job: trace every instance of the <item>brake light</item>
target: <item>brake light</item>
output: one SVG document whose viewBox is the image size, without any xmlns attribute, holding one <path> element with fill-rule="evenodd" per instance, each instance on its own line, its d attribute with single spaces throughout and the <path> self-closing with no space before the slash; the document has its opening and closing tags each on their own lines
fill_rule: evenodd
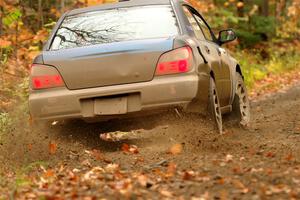
<svg viewBox="0 0 300 200">
<path fill-rule="evenodd" d="M 63 80 L 61 76 L 58 71 L 54 67 L 50 66 L 42 65 L 33 65 L 31 69 L 31 84 L 32 88 L 36 90 L 41 89 L 53 88 L 57 87 L 61 87 L 65 85 Z"/>
<path fill-rule="evenodd" d="M 49 76 L 46 75 L 44 76 L 33 77 L 33 83 L 34 89 L 39 89 L 50 88 L 63 86 L 64 84 L 60 75 L 57 75 Z"/>
<path fill-rule="evenodd" d="M 164 75 L 181 73 L 185 73 L 189 71 L 190 71 L 193 62 L 192 49 L 188 46 L 184 46 L 186 47 L 179 48 L 169 52 L 162 54 L 157 65 L 156 71 L 155 75 Z"/>
</svg>

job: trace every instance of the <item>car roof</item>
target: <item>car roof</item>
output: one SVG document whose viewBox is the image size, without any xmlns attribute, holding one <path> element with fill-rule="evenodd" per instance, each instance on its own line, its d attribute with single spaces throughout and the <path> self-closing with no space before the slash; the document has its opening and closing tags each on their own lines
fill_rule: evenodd
<svg viewBox="0 0 300 200">
<path fill-rule="evenodd" d="M 168 5 L 172 3 L 170 2 L 178 2 L 181 0 L 150 0 L 152 1 L 146 0 L 127 0 L 129 1 L 125 1 L 113 3 L 104 4 L 100 5 L 77 9 L 72 10 L 66 14 L 67 16 L 72 15 L 80 14 L 82 13 L 95 11 L 102 10 L 112 9 L 116 8 L 120 8 L 136 6 L 156 5 Z"/>
</svg>

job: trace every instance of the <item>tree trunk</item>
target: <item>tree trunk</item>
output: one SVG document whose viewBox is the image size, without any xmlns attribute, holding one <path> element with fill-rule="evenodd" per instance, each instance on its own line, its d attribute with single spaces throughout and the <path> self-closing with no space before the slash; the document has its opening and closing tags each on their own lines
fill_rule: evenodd
<svg viewBox="0 0 300 200">
<path fill-rule="evenodd" d="M 3 26 L 2 21 L 4 13 L 4 11 L 3 7 L 0 7 L 0 37 L 3 33 Z"/>
<path fill-rule="evenodd" d="M 14 45 L 15 49 L 14 47 L 15 58 L 18 63 L 18 43 L 19 29 L 19 19 L 16 24 L 15 35 L 15 47 Z"/>
<path fill-rule="evenodd" d="M 276 13 L 275 15 L 277 20 L 278 20 L 281 18 L 279 17 L 285 14 L 286 2 L 286 0 L 278 0 L 280 1 L 276 1 Z"/>
<path fill-rule="evenodd" d="M 62 14 L 63 12 L 64 14 L 65 8 L 65 0 L 61 0 L 60 10 Z"/>
<path fill-rule="evenodd" d="M 262 3 L 262 15 L 266 17 L 270 16 L 269 15 L 269 0 L 263 0 Z"/>
<path fill-rule="evenodd" d="M 38 16 L 40 30 L 44 25 L 43 13 L 42 0 L 38 0 Z"/>
<path fill-rule="evenodd" d="M 244 17 L 244 0 L 239 0 L 238 4 L 236 5 L 238 5 L 237 8 L 237 12 L 239 17 Z M 239 6 L 239 3 L 243 4 L 241 5 L 243 6 Z"/>
</svg>

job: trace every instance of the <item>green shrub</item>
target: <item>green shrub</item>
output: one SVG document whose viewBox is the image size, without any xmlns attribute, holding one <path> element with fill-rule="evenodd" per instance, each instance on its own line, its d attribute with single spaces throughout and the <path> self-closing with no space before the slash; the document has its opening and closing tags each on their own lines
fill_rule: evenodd
<svg viewBox="0 0 300 200">
<path fill-rule="evenodd" d="M 248 31 L 242 30 L 236 30 L 236 33 L 238 38 L 240 42 L 240 46 L 243 48 L 245 48 L 253 46 L 258 43 L 262 41 L 262 37 L 260 35 L 256 34 L 253 33 Z"/>
<path fill-rule="evenodd" d="M 250 18 L 250 28 L 252 32 L 256 34 L 265 35 L 269 37 L 270 38 L 276 35 L 276 21 L 274 17 L 268 17 L 255 15 Z"/>
</svg>

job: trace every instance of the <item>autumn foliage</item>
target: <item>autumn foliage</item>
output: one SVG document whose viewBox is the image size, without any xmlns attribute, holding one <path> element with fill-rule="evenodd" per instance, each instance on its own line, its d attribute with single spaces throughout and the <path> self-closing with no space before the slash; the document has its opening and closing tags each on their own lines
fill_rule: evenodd
<svg viewBox="0 0 300 200">
<path fill-rule="evenodd" d="M 104 3 L 114 2 L 117 0 L 40 0 L 30 1 L 26 0 L 22 1 L 16 0 L 2 0 L 0 3 L 0 43 L 1 53 L 0 64 L 1 74 L 8 74 L 21 77 L 26 76 L 33 58 L 38 54 L 47 38 L 50 31 L 61 14 L 66 11 L 75 8 L 87 6 L 91 6 Z M 205 15 L 215 29 L 230 27 L 235 27 L 238 31 L 242 44 L 247 46 L 251 41 L 258 42 L 260 37 L 269 37 L 269 33 L 263 33 L 266 31 L 275 30 L 278 37 L 299 37 L 299 24 L 300 8 L 299 1 L 295 0 L 282 0 L 278 1 L 272 0 L 248 1 L 238 0 L 216 0 L 212 1 L 190 0 L 188 1 Z M 252 30 L 253 26 L 262 30 Z M 252 35 L 247 34 L 248 31 L 252 32 Z M 252 21 L 261 21 L 252 24 Z M 258 17 L 263 16 L 263 18 Z"/>
</svg>

